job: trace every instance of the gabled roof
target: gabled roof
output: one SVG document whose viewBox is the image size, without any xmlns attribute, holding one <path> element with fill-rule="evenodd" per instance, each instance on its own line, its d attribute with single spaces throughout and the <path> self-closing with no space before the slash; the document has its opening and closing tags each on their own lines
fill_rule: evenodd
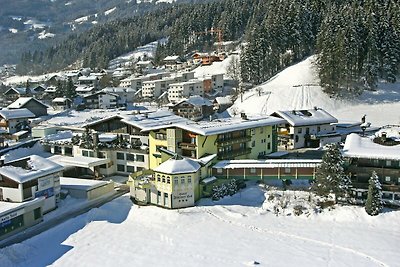
<svg viewBox="0 0 400 267">
<path fill-rule="evenodd" d="M 7 163 L 5 166 L 0 167 L 0 174 L 9 178 L 19 183 L 23 183 L 40 178 L 41 177 L 62 171 L 63 170 L 62 166 L 52 161 L 42 157 L 35 155 L 31 155 L 31 156 Z M 26 161 L 28 168 L 17 167 L 17 162 L 19 163 L 21 161 Z"/>
<path fill-rule="evenodd" d="M 8 110 L 10 109 L 4 109 L 0 110 L 0 116 L 7 120 L 12 119 L 31 118 L 37 117 L 32 113 L 32 112 L 25 108 L 20 108 L 22 109 L 14 109 Z"/>
<path fill-rule="evenodd" d="M 155 172 L 159 172 L 167 174 L 176 174 L 193 173 L 197 172 L 201 167 L 200 164 L 193 160 L 188 158 L 183 158 L 177 155 L 173 157 L 164 162 L 154 169 Z"/>
<path fill-rule="evenodd" d="M 369 138 L 364 138 L 359 136 L 358 134 L 353 133 L 347 136 L 343 150 L 343 154 L 345 157 L 356 158 L 380 159 L 391 160 L 400 160 L 400 145 L 388 146 L 375 143 Z"/>
<path fill-rule="evenodd" d="M 326 111 L 322 109 L 318 108 L 313 108 L 315 109 L 303 110 L 282 111 L 278 111 L 272 114 L 272 116 L 277 116 L 282 118 L 288 122 L 292 126 L 299 126 L 314 125 L 325 124 L 336 123 L 339 121 Z"/>
<path fill-rule="evenodd" d="M 95 96 L 100 94 L 103 95 L 110 95 L 117 98 L 118 96 L 117 94 L 113 93 L 106 92 L 102 91 L 97 91 L 99 92 L 96 92 L 92 94 L 85 96 L 83 97 L 86 98 L 87 98 Z"/>
<path fill-rule="evenodd" d="M 26 93 L 26 88 L 12 88 L 8 89 L 8 90 L 4 92 L 4 96 L 5 95 L 9 94 L 9 92 L 13 92 L 20 95 L 25 95 Z"/>
<path fill-rule="evenodd" d="M 40 101 L 32 97 L 20 97 L 14 102 L 9 105 L 8 108 L 13 109 L 23 108 L 28 102 L 33 101 L 40 105 L 41 105 L 46 108 L 48 108 L 49 107 Z"/>
<path fill-rule="evenodd" d="M 81 76 L 77 79 L 80 81 L 93 81 L 98 80 L 98 77 L 96 76 Z"/>
</svg>

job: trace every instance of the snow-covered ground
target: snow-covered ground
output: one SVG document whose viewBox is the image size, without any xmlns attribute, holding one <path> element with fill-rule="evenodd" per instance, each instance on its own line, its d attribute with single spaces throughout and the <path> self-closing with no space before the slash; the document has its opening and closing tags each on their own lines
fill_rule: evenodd
<svg viewBox="0 0 400 267">
<path fill-rule="evenodd" d="M 136 61 L 145 57 L 152 58 L 154 58 L 158 43 L 163 44 L 168 40 L 164 38 L 139 47 L 133 51 L 120 56 L 110 61 L 109 66 L 110 69 L 116 68 L 118 66 L 122 65 Z"/>
<path fill-rule="evenodd" d="M 255 89 L 250 90 L 243 95 L 243 103 L 240 98 L 235 103 L 230 110 L 243 111 L 250 114 L 270 114 L 278 110 L 306 109 L 310 109 L 316 106 L 326 109 L 340 120 L 350 121 L 348 120 L 359 121 L 365 113 L 367 116 L 367 120 L 375 125 L 396 124 L 400 124 L 400 114 L 398 111 L 400 107 L 400 83 L 391 84 L 379 83 L 377 90 L 372 92 L 365 92 L 359 97 L 347 100 L 340 100 L 332 98 L 323 92 L 319 84 L 316 67 L 314 63 L 316 57 L 312 56 L 297 64 L 287 68 L 266 82 L 258 86 L 261 90 L 261 94 Z"/>
<path fill-rule="evenodd" d="M 292 215 L 276 216 L 269 208 L 268 192 L 254 185 L 231 197 L 214 202 L 208 199 L 201 200 L 197 207 L 175 210 L 166 210 L 152 206 L 146 207 L 135 206 L 126 195 L 89 212 L 68 221 L 50 230 L 21 243 L 0 250 L 0 266 L 7 266 L 136 266 L 153 266 L 161 264 L 165 266 L 253 266 L 255 261 L 262 266 L 400 266 L 398 244 L 400 240 L 400 229 L 398 225 L 400 218 L 400 211 L 388 211 L 375 217 L 368 216 L 362 207 L 337 207 L 333 210 L 296 216 Z"/>
</svg>

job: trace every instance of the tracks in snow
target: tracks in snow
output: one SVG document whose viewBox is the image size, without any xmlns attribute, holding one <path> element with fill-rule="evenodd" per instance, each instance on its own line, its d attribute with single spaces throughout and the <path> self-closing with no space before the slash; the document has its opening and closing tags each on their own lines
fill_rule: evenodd
<svg viewBox="0 0 400 267">
<path fill-rule="evenodd" d="M 314 239 L 292 234 L 289 234 L 284 232 L 276 231 L 265 229 L 255 226 L 237 222 L 231 221 L 233 220 L 226 219 L 214 213 L 209 209 L 204 207 L 203 209 L 206 213 L 215 218 L 225 223 L 236 226 L 244 228 L 255 232 L 278 236 L 300 240 L 324 246 L 329 248 L 329 254 L 331 255 L 333 249 L 342 250 L 370 260 L 379 266 L 388 267 L 388 265 L 381 261 L 371 256 L 359 251 L 346 247 Z"/>
</svg>

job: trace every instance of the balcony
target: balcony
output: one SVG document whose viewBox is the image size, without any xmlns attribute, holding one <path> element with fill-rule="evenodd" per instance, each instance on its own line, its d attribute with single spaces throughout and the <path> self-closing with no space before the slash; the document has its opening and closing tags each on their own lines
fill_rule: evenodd
<svg viewBox="0 0 400 267">
<path fill-rule="evenodd" d="M 234 144 L 247 142 L 251 141 L 251 137 L 249 136 L 242 136 L 238 137 L 234 137 L 227 139 L 219 140 L 218 138 L 217 143 L 219 147 L 223 146 L 232 145 Z"/>
<path fill-rule="evenodd" d="M 251 148 L 247 148 L 243 149 L 233 150 L 231 151 L 222 153 L 218 153 L 218 159 L 225 160 L 230 159 L 234 159 L 236 157 L 249 154 L 250 152 L 251 154 Z"/>
<path fill-rule="evenodd" d="M 180 142 L 178 145 L 179 148 L 181 149 L 192 150 L 196 150 L 196 144 L 192 143 L 184 142 Z"/>
</svg>

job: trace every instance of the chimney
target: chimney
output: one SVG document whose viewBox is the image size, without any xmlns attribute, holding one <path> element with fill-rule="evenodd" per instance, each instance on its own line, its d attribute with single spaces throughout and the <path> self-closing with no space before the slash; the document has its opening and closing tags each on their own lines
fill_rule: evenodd
<svg viewBox="0 0 400 267">
<path fill-rule="evenodd" d="M 246 114 L 243 112 L 241 113 L 241 117 L 243 120 L 247 120 L 248 119 Z"/>
</svg>

